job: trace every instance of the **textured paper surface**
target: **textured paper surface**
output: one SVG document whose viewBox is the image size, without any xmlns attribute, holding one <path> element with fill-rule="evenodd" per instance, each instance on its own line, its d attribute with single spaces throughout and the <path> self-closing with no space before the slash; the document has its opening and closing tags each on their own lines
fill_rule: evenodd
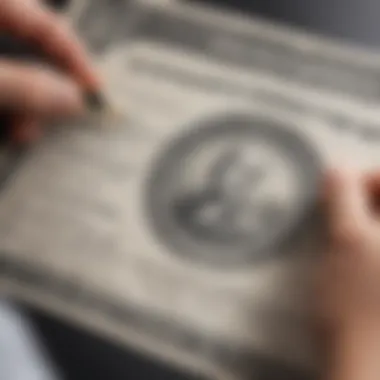
<svg viewBox="0 0 380 380">
<path fill-rule="evenodd" d="M 108 96 L 125 117 L 104 128 L 75 125 L 57 129 L 32 151 L 5 190 L 0 201 L 1 272 L 4 288 L 11 295 L 81 324 L 84 328 L 147 352 L 196 373 L 218 380 L 234 380 L 278 378 L 274 368 L 270 373 L 264 364 L 267 357 L 312 373 L 317 364 L 307 333 L 308 285 L 312 275 L 312 260 L 322 247 L 313 209 L 321 171 L 329 165 L 350 164 L 362 170 L 379 165 L 380 116 L 376 106 L 380 93 L 380 55 L 258 21 L 231 16 L 215 10 L 174 2 L 146 1 L 138 2 L 94 0 L 74 2 L 68 15 L 84 39 L 105 79 Z"/>
</svg>

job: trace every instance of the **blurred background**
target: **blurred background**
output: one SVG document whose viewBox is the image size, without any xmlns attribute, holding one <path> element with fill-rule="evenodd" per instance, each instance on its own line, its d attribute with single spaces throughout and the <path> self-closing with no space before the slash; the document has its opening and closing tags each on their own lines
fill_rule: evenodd
<svg viewBox="0 0 380 380">
<path fill-rule="evenodd" d="M 27 309 L 4 301 L 0 307 L 0 380 L 51 380 L 60 379 L 75 380 L 120 379 L 191 380 L 189 376 L 122 349 L 33 310 Z M 380 5 L 379 0 L 246 0 L 196 0 L 239 12 L 250 12 L 255 15 L 317 33 L 380 49 L 380 25 L 379 21 Z M 57 5 L 62 6 L 66 0 L 57 0 Z"/>
<path fill-rule="evenodd" d="M 253 14 L 272 20 L 280 22 L 310 31 L 336 38 L 342 38 L 355 43 L 364 44 L 373 47 L 380 47 L 380 29 L 378 21 L 378 16 L 380 13 L 380 2 L 376 0 L 321 0 L 317 1 L 309 0 L 290 0 L 286 1 L 276 0 L 194 0 L 199 3 L 205 3 L 224 7 L 238 11 L 247 11 Z"/>
</svg>

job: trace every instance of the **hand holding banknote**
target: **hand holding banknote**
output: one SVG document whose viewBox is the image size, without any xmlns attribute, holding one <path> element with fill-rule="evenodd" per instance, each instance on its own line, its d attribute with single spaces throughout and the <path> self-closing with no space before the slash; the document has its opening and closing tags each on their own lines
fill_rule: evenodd
<svg viewBox="0 0 380 380">
<path fill-rule="evenodd" d="M 330 380 L 346 379 L 344 380 L 358 379 L 367 380 L 378 379 L 380 374 L 380 365 L 378 359 L 380 344 L 380 229 L 378 202 L 380 187 L 380 176 L 379 172 L 359 176 L 353 173 L 346 173 L 339 171 L 329 176 L 327 187 L 327 200 L 329 215 L 331 238 L 332 243 L 330 252 L 325 256 L 321 276 L 321 292 L 318 297 L 323 326 L 328 328 L 327 363 Z"/>
<path fill-rule="evenodd" d="M 82 93 L 83 89 L 94 90 L 99 86 L 98 78 L 90 63 L 82 46 L 75 34 L 60 16 L 56 14 L 41 2 L 36 0 L 5 0 L 0 2 L 0 30 L 28 43 L 37 49 L 39 49 L 62 70 L 58 72 L 44 68 L 40 65 L 21 63 L 7 59 L 0 60 L 0 107 L 4 111 L 11 113 L 16 138 L 24 140 L 34 139 L 39 133 L 41 123 L 47 119 L 65 116 L 74 115 L 81 112 L 83 99 Z"/>
</svg>

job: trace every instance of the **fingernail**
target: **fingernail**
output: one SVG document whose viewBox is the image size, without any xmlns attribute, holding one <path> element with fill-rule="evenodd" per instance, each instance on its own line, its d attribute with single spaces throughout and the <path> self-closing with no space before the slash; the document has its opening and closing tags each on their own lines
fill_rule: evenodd
<svg viewBox="0 0 380 380">
<path fill-rule="evenodd" d="M 88 110 L 92 112 L 98 112 L 103 110 L 106 105 L 106 102 L 101 92 L 97 91 L 89 91 L 84 93 L 84 96 L 83 94 L 85 104 Z"/>
</svg>

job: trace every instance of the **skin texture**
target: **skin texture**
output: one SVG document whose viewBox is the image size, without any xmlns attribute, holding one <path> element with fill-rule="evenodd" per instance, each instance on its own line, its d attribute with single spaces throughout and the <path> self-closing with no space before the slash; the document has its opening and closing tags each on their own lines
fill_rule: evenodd
<svg viewBox="0 0 380 380">
<path fill-rule="evenodd" d="M 380 193 L 380 172 L 361 174 L 354 172 L 341 170 L 330 172 L 326 179 L 324 202 L 328 216 L 331 243 L 330 250 L 322 259 L 318 277 L 317 312 L 322 326 L 327 333 L 325 342 L 326 366 L 325 380 L 375 380 L 380 379 L 380 225 L 379 205 Z"/>
<path fill-rule="evenodd" d="M 0 60 L 0 109 L 14 114 L 14 137 L 19 140 L 33 140 L 41 133 L 41 127 L 47 119 L 71 116 L 80 113 L 84 107 L 81 93 L 84 89 L 89 90 L 97 90 L 100 85 L 100 81 L 87 56 L 85 50 L 75 34 L 61 17 L 45 6 L 41 1 L 33 0 L 1 0 L 0 5 L 0 30 L 11 34 L 41 49 L 63 70 L 59 72 L 34 65 L 6 60 Z"/>
</svg>

